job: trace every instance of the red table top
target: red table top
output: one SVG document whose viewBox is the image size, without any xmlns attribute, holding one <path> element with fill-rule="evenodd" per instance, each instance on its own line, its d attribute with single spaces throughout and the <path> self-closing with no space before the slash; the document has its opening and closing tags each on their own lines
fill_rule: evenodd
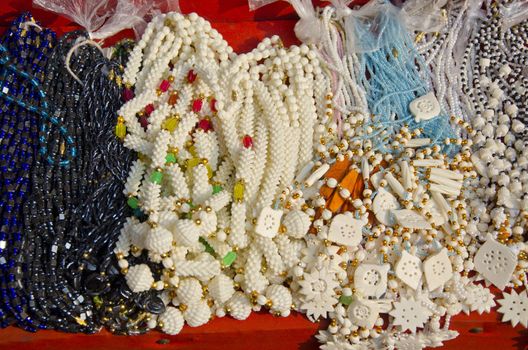
<svg viewBox="0 0 528 350">
<path fill-rule="evenodd" d="M 183 350 L 225 349 L 234 350 L 288 350 L 292 349 L 309 350 L 317 348 L 317 341 L 314 336 L 320 325 L 311 322 L 301 315 L 295 313 L 287 318 L 278 318 L 265 313 L 253 314 L 245 321 L 239 321 L 229 318 L 215 319 L 206 325 L 198 328 L 185 327 L 178 336 L 169 336 L 156 332 L 134 337 L 114 336 L 105 331 L 92 335 L 69 334 L 51 331 L 42 331 L 35 334 L 25 332 L 17 328 L 13 327 L 0 331 L 0 349 L 24 350 L 29 349 L 67 349 L 84 350 L 107 349 L 117 350 L 177 348 Z M 276 34 L 281 36 L 285 45 L 298 43 L 293 32 L 297 17 L 286 2 L 280 1 L 250 13 L 246 0 L 180 0 L 180 5 L 183 13 L 195 12 L 210 21 L 236 51 L 243 52 L 252 49 L 262 38 Z M 528 330 L 518 326 L 512 329 L 511 325 L 500 322 L 500 315 L 493 311 L 488 314 L 459 315 L 451 321 L 451 328 L 459 331 L 460 337 L 445 343 L 445 350 L 528 349 Z M 4 31 L 21 11 L 31 11 L 35 18 L 44 26 L 52 28 L 59 34 L 77 29 L 76 25 L 67 19 L 51 13 L 32 8 L 31 0 L 0 0 L 0 32 Z M 131 31 L 122 33 L 114 38 L 109 43 L 126 36 L 131 36 Z M 325 4 L 321 0 L 315 4 Z M 354 3 L 365 3 L 361 0 Z"/>
</svg>

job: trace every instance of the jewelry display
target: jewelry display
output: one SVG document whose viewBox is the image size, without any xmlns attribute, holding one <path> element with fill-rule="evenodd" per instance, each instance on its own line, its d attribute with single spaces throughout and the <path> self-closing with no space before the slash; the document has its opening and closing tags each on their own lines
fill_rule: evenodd
<svg viewBox="0 0 528 350">
<path fill-rule="evenodd" d="M 216 318 L 248 319 L 253 311 L 286 318 L 296 311 L 314 322 L 326 321 L 316 335 L 322 349 L 421 349 L 438 347 L 459 335 L 452 319 L 460 314 L 498 312 L 503 322 L 527 328 L 528 216 L 527 78 L 528 6 L 523 0 L 409 0 L 402 2 L 372 0 L 359 8 L 347 0 L 334 0 L 317 8 L 311 0 L 286 0 L 300 17 L 293 30 L 301 43 L 286 47 L 279 36 L 267 37 L 245 53 L 237 53 L 209 22 L 195 13 L 180 14 L 178 1 L 87 0 L 83 9 L 69 0 L 35 0 L 35 5 L 81 23 L 83 28 L 56 38 L 53 31 L 41 27 L 29 13 L 21 14 L 0 39 L 0 308 L 0 327 L 16 326 L 32 332 L 42 329 L 91 334 L 105 328 L 114 334 L 135 335 L 157 330 L 174 337 L 188 327 L 201 327 Z M 116 41 L 110 37 L 126 28 L 133 29 L 139 39 Z M 249 0 L 249 9 L 254 10 L 277 0 Z"/>
</svg>

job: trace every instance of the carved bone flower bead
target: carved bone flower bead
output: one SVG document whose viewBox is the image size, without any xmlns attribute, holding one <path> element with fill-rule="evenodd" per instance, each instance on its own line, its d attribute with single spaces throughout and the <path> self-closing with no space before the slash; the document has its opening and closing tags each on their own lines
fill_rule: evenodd
<svg viewBox="0 0 528 350">
<path fill-rule="evenodd" d="M 197 327 L 202 325 L 208 322 L 211 316 L 211 310 L 205 300 L 201 300 L 193 304 L 188 305 L 186 309 L 183 314 L 185 320 L 189 326 L 193 327 Z"/>
<path fill-rule="evenodd" d="M 222 304 L 229 300 L 235 292 L 233 280 L 224 274 L 220 274 L 211 280 L 208 285 L 209 293 L 213 298 L 218 303 Z"/>
<path fill-rule="evenodd" d="M 311 223 L 309 215 L 300 210 L 293 210 L 286 215 L 283 220 L 283 225 L 285 226 L 287 234 L 291 237 L 296 238 L 303 238 L 307 233 Z"/>
<path fill-rule="evenodd" d="M 125 277 L 128 285 L 131 290 L 136 293 L 146 291 L 150 289 L 154 281 L 150 268 L 145 264 L 140 264 L 129 267 L 128 272 Z"/>
<path fill-rule="evenodd" d="M 226 306 L 227 310 L 229 310 L 229 314 L 234 318 L 238 320 L 245 320 L 250 314 L 252 310 L 252 306 L 250 301 L 247 296 L 240 292 L 236 292 L 227 303 Z"/>
<path fill-rule="evenodd" d="M 158 317 L 158 324 L 160 324 L 163 332 L 170 335 L 174 335 L 179 333 L 183 327 L 184 323 L 183 317 L 181 313 L 177 308 L 170 306 L 166 308 L 165 312 Z"/>
<path fill-rule="evenodd" d="M 184 278 L 180 280 L 179 285 L 177 291 L 177 296 L 180 302 L 187 305 L 196 303 L 201 299 L 202 295 L 202 287 L 200 283 L 197 279 L 193 278 Z"/>
</svg>

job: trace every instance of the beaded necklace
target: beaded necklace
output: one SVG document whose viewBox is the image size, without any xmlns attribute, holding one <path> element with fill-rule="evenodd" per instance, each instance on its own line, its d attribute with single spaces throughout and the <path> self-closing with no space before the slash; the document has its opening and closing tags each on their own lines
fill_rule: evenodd
<svg viewBox="0 0 528 350">
<path fill-rule="evenodd" d="M 526 132 L 527 91 L 528 81 L 523 73 L 527 61 L 528 51 L 524 45 L 527 36 L 528 22 L 524 21 L 510 28 L 505 27 L 504 22 L 508 20 L 502 13 L 503 7 L 510 6 L 514 1 L 506 2 L 491 2 L 487 9 L 487 16 L 465 50 L 462 65 L 462 91 L 467 98 L 466 105 L 475 133 L 473 137 L 475 151 L 472 160 L 480 176 L 474 183 L 478 187 L 471 203 L 473 220 L 470 231 L 482 244 L 486 239 L 488 233 L 501 244 L 508 246 L 518 261 L 518 269 L 509 271 L 511 266 L 503 264 L 499 279 L 494 279 L 489 275 L 485 276 L 502 289 L 506 286 L 519 286 L 526 282 L 526 249 L 521 246 L 526 240 L 526 234 L 528 199 L 528 160 Z M 486 275 L 481 263 L 477 270 Z"/>
<path fill-rule="evenodd" d="M 444 140 L 455 136 L 447 118 L 438 115 L 440 111 L 432 117 L 422 118 L 411 114 L 411 102 L 420 105 L 424 102 L 428 105 L 427 109 L 433 110 L 434 101 L 421 101 L 428 98 L 427 92 L 431 90 L 431 86 L 428 76 L 427 68 L 416 51 L 409 35 L 398 17 L 397 10 L 389 3 L 384 3 L 374 18 L 355 22 L 357 48 L 364 51 L 360 57 L 360 80 L 367 93 L 367 98 L 371 112 L 375 115 L 374 120 L 369 126 L 381 130 L 373 135 L 381 135 L 385 129 L 391 134 L 391 128 L 406 125 L 412 128 L 423 128 L 423 136 L 431 138 L 433 144 L 440 144 L 444 146 Z M 374 146 L 383 148 L 387 144 L 383 137 L 379 137 Z M 371 50 L 372 44 L 377 49 Z"/>
<path fill-rule="evenodd" d="M 77 38 L 85 34 L 81 32 L 72 32 L 63 37 L 55 49 L 46 68 L 45 88 L 53 103 L 52 108 L 54 117 L 60 125 L 56 127 L 44 125 L 41 141 L 49 141 L 42 153 L 32 175 L 35 188 L 31 203 L 27 206 L 25 219 L 27 230 L 34 241 L 33 250 L 28 253 L 33 262 L 30 275 L 39 277 L 40 285 L 29 285 L 30 296 L 35 299 L 34 312 L 36 317 L 47 320 L 51 327 L 66 331 L 77 331 L 94 332 L 96 326 L 90 318 L 92 313 L 90 304 L 85 300 L 72 272 L 72 261 L 67 257 L 87 248 L 78 246 L 80 237 L 73 228 L 77 226 L 75 210 L 86 196 L 82 175 L 87 172 L 90 161 L 90 146 L 86 141 L 86 133 L 83 127 L 86 117 L 79 112 L 79 104 L 82 88 L 67 72 L 64 66 L 64 57 Z M 83 77 L 92 62 L 96 61 L 99 52 L 90 47 L 81 47 L 71 61 L 72 70 L 79 76 Z"/>
<path fill-rule="evenodd" d="M 32 17 L 27 13 L 20 16 L 13 24 L 2 40 L 2 79 L 1 96 L 6 102 L 3 108 L 2 121 L 3 126 L 1 135 L 2 145 L 2 173 L 1 177 L 2 191 L 1 209 L 3 219 L 1 237 L 2 253 L 0 259 L 3 272 L 2 285 L 2 297 L 4 309 L 2 313 L 2 326 L 6 326 L 15 321 L 28 330 L 34 330 L 44 326 L 32 320 L 26 312 L 29 302 L 22 286 L 29 281 L 23 273 L 25 266 L 22 252 L 25 247 L 25 234 L 22 230 L 21 214 L 24 203 L 30 192 L 29 172 L 35 159 L 38 142 L 37 138 L 39 117 L 45 117 L 46 103 L 37 79 L 32 76 L 40 76 L 55 38 L 55 34 L 48 30 L 42 30 L 36 25 L 27 26 L 27 23 L 34 23 Z M 45 109 L 39 109 L 39 104 Z"/>
</svg>

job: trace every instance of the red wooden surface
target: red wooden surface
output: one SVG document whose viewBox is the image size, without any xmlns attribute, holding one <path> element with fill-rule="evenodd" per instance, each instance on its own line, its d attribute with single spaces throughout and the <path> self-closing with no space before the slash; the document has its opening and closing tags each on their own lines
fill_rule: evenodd
<svg viewBox="0 0 528 350">
<path fill-rule="evenodd" d="M 115 350 L 154 349 L 209 350 L 218 349 L 241 350 L 309 350 L 317 348 L 317 342 L 314 336 L 319 325 L 310 322 L 300 314 L 294 314 L 287 318 L 277 318 L 268 314 L 253 314 L 247 321 L 238 321 L 228 318 L 216 319 L 202 327 L 195 328 L 185 327 L 181 334 L 174 336 L 169 336 L 156 332 L 134 337 L 114 336 L 105 331 L 92 335 L 67 334 L 53 331 L 42 331 L 36 334 L 28 333 L 14 327 L 0 331 L 0 349 L 27 350 L 69 349 L 82 350 L 109 349 Z M 183 13 L 195 12 L 212 22 L 213 27 L 219 31 L 237 52 L 249 51 L 264 37 L 279 34 L 287 46 L 297 42 L 293 33 L 296 17 L 288 4 L 280 1 L 251 13 L 248 8 L 246 0 L 179 0 Z M 445 350 L 458 350 L 511 349 L 524 350 L 528 349 L 528 331 L 520 326 L 513 328 L 509 324 L 500 323 L 497 313 L 493 312 L 489 314 L 479 315 L 475 313 L 470 316 L 460 315 L 453 319 L 451 328 L 459 331 L 460 335 L 457 339 L 445 343 Z M 2 32 L 21 11 L 31 10 L 35 18 L 45 26 L 53 28 L 60 34 L 78 28 L 65 18 L 40 10 L 32 9 L 31 0 L 0 0 L 0 31 Z M 125 32 L 117 37 L 129 36 L 132 32 Z M 365 0 L 360 0 L 355 2 L 364 4 Z"/>
</svg>

